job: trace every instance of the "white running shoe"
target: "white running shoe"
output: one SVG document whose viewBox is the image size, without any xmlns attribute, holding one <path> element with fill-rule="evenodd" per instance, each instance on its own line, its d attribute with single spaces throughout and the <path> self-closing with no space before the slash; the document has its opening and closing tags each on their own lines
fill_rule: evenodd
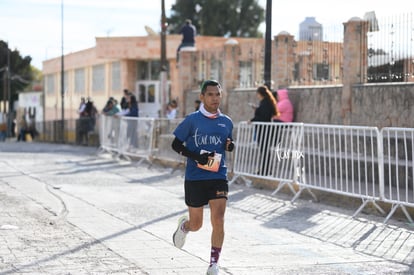
<svg viewBox="0 0 414 275">
<path fill-rule="evenodd" d="M 188 221 L 188 218 L 185 216 L 183 216 L 179 219 L 177 228 L 173 235 L 173 240 L 174 246 L 181 249 L 183 246 L 184 245 L 186 236 L 188 232 L 185 232 L 181 229 L 183 224 L 187 221 Z"/>
<path fill-rule="evenodd" d="M 219 273 L 219 268 L 217 264 L 215 263 L 214 263 L 210 266 L 209 267 L 206 274 L 209 275 L 218 275 Z"/>
</svg>

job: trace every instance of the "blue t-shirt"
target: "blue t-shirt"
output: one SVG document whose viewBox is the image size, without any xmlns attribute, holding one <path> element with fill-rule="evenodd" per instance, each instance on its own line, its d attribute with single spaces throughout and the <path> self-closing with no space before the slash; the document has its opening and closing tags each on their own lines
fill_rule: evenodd
<svg viewBox="0 0 414 275">
<path fill-rule="evenodd" d="M 219 170 L 215 172 L 208 171 L 197 167 L 197 162 L 187 157 L 187 161 L 185 177 L 186 180 L 199 180 L 222 179 L 227 179 L 227 168 L 225 164 L 225 149 L 227 137 L 232 140 L 233 121 L 228 116 L 221 114 L 216 118 L 212 119 L 205 116 L 199 111 L 189 114 L 177 127 L 173 133 L 180 141 L 184 142 L 188 150 L 199 154 L 202 149 L 210 152 L 214 151 L 222 155 Z"/>
<path fill-rule="evenodd" d="M 180 31 L 180 32 L 183 36 L 182 41 L 182 43 L 195 43 L 196 30 L 194 26 L 186 24 L 187 25 L 184 25 Z"/>
</svg>

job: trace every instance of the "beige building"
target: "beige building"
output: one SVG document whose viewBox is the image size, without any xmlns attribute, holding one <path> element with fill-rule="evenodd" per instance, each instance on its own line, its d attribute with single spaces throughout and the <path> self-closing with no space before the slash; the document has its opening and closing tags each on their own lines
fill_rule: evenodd
<svg viewBox="0 0 414 275">
<path fill-rule="evenodd" d="M 186 102 L 186 93 L 197 89 L 204 79 L 217 79 L 227 92 L 239 88 L 252 88 L 264 82 L 264 38 L 232 38 L 205 36 L 196 36 L 196 48 L 185 48 L 181 51 L 179 65 L 176 60 L 176 51 L 181 41 L 181 35 L 168 35 L 166 39 L 168 67 L 168 88 L 163 98 L 160 89 L 160 54 L 161 42 L 158 34 L 139 37 L 114 37 L 96 38 L 96 46 L 64 56 L 64 103 L 65 119 L 77 118 L 77 110 L 81 97 L 91 98 L 100 111 L 110 96 L 120 101 L 123 89 L 128 89 L 137 95 L 141 116 L 157 116 L 163 114 L 163 107 L 169 100 L 176 99 L 179 105 L 179 116 L 184 116 L 192 106 L 193 102 Z M 282 32 L 272 40 L 272 70 L 271 77 L 274 89 L 280 85 L 305 84 L 315 84 L 315 80 L 337 84 L 341 77 L 338 60 L 341 60 L 342 52 L 339 43 L 295 41 L 290 33 Z M 61 85 L 61 57 L 43 61 L 43 67 L 45 94 L 45 119 L 50 120 L 60 119 L 62 106 Z M 325 70 L 322 78 L 317 62 L 332 70 Z M 222 108 L 225 110 L 229 101 L 226 94 Z M 322 47 L 326 48 L 325 52 L 316 50 Z"/>
<path fill-rule="evenodd" d="M 120 101 L 123 89 L 128 89 L 136 94 L 140 105 L 140 115 L 146 116 L 156 114 L 160 110 L 153 110 L 161 107 L 159 86 L 160 80 L 160 51 L 161 45 L 160 36 L 148 36 L 139 37 L 114 37 L 96 38 L 96 47 L 64 55 L 64 103 L 65 119 L 78 118 L 77 110 L 79 106 L 81 97 L 91 98 L 100 111 L 110 96 Z M 167 100 L 176 99 L 180 105 L 184 106 L 184 100 L 183 95 L 185 90 L 196 89 L 203 80 L 210 78 L 219 79 L 227 89 L 239 86 L 252 86 L 263 78 L 262 60 L 258 60 L 253 75 L 251 71 L 245 72 L 243 67 L 248 65 L 241 63 L 241 68 L 233 66 L 242 53 L 241 48 L 248 48 L 248 58 L 252 59 L 251 54 L 261 58 L 263 51 L 264 43 L 263 39 L 255 38 L 233 38 L 196 36 L 196 48 L 184 49 L 180 59 L 180 65 L 176 61 L 176 51 L 181 41 L 181 35 L 167 35 L 168 80 L 169 86 Z M 61 91 L 61 57 L 43 61 L 43 67 L 45 94 L 45 120 L 55 120 L 61 117 L 62 100 Z M 183 107 L 180 114 L 184 114 Z"/>
</svg>

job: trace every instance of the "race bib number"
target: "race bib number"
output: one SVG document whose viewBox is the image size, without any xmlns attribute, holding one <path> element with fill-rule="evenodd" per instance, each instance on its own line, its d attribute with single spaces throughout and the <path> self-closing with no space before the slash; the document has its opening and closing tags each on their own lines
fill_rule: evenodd
<svg viewBox="0 0 414 275">
<path fill-rule="evenodd" d="M 214 157 L 210 157 L 208 163 L 204 165 L 202 165 L 198 163 L 197 166 L 198 167 L 202 169 L 207 170 L 213 172 L 217 172 L 219 169 L 221 161 L 222 155 L 223 154 L 216 153 L 215 152 Z M 205 150 L 201 150 L 200 153 L 200 154 L 207 153 L 211 153 Z"/>
</svg>

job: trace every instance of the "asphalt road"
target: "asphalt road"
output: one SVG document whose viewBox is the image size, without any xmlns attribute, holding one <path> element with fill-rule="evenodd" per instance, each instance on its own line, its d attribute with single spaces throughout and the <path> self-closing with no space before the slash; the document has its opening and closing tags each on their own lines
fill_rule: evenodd
<svg viewBox="0 0 414 275">
<path fill-rule="evenodd" d="M 209 262 L 210 238 L 209 210 L 205 207 L 205 223 L 200 231 L 189 234 L 183 250 L 174 247 L 171 238 L 179 217 L 187 212 L 183 200 L 183 171 L 144 162 L 140 164 L 114 159 L 108 154 L 98 154 L 95 148 L 35 143 L 19 143 L 10 141 L 0 144 L 0 274 L 205 274 Z M 220 260 L 221 274 L 414 274 L 414 227 L 406 222 L 393 219 L 387 224 L 382 224 L 383 216 L 362 214 L 352 219 L 353 209 L 341 208 L 299 199 L 294 204 L 290 203 L 290 195 L 281 193 L 271 197 L 272 190 L 263 190 L 234 183 L 231 187 L 226 216 L 226 237 Z"/>
</svg>

